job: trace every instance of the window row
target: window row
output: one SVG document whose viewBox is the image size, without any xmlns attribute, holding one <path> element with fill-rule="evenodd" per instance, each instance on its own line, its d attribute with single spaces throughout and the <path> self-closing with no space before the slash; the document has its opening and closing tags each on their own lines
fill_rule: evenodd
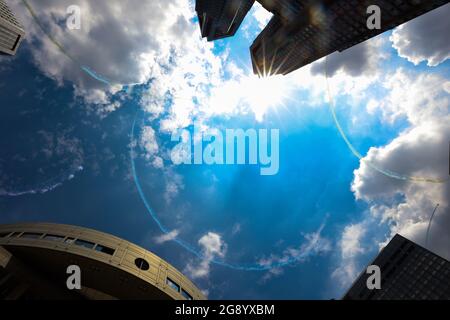
<svg viewBox="0 0 450 320">
<path fill-rule="evenodd" d="M 0 238 L 5 238 L 9 236 L 9 238 L 37 239 L 45 240 L 50 241 L 62 242 L 68 244 L 73 244 L 90 249 L 93 249 L 100 252 L 110 255 L 114 255 L 115 250 L 112 248 L 103 245 L 80 239 L 73 238 L 55 234 L 28 232 L 2 232 L 0 234 Z"/>
<path fill-rule="evenodd" d="M 72 244 L 86 248 L 91 249 L 110 255 L 114 255 L 115 250 L 106 246 L 85 240 L 72 237 L 46 233 L 24 232 L 2 232 L 0 234 L 0 238 L 8 238 L 39 239 L 43 240 L 60 242 L 68 244 Z M 186 300 L 193 300 L 193 297 L 184 289 L 174 281 L 170 278 L 166 278 L 166 283 L 169 287 L 182 295 Z M 135 261 L 135 266 L 144 271 L 149 270 L 150 266 L 147 261 L 141 258 L 137 258 Z"/>
</svg>

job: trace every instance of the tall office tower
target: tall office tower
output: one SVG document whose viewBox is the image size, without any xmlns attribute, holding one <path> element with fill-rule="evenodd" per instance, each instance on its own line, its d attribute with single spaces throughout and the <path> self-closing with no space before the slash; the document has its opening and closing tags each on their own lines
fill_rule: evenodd
<svg viewBox="0 0 450 320">
<path fill-rule="evenodd" d="M 375 289 L 369 290 L 366 283 L 369 276 L 364 270 L 342 299 L 347 300 L 399 300 L 403 299 L 412 300 L 446 300 L 450 299 L 450 262 L 403 237 L 397 234 L 384 249 L 380 253 L 371 264 L 381 267 L 381 290 Z"/>
<path fill-rule="evenodd" d="M 260 0 L 262 4 L 266 2 L 283 4 L 286 9 L 280 10 L 275 4 L 271 10 L 275 15 L 269 24 L 257 38 L 251 47 L 251 55 L 255 74 L 264 75 L 281 74 L 285 75 L 336 51 L 340 52 L 408 21 L 449 2 L 449 0 L 297 0 Z M 368 6 L 377 5 L 381 10 L 381 29 L 370 30 L 367 26 L 367 20 L 370 16 L 367 12 Z M 289 7 L 284 4 L 288 2 L 296 5 Z"/>
<path fill-rule="evenodd" d="M 101 300 L 125 299 L 154 300 L 204 300 L 204 296 L 198 288 L 182 274 L 168 263 L 154 254 L 132 243 L 108 234 L 84 228 L 66 225 L 37 223 L 31 224 L 0 225 L 0 299 L 23 299 L 32 300 L 36 299 Z M 79 281 L 81 288 L 68 287 L 67 283 L 74 283 L 68 277 L 76 275 L 73 266 L 80 268 Z"/>
<path fill-rule="evenodd" d="M 7 54 L 14 55 L 19 47 L 20 43 L 25 35 L 25 31 L 21 25 L 17 20 L 12 12 L 6 4 L 4 0 L 0 0 L 0 51 Z"/>
<path fill-rule="evenodd" d="M 255 0 L 196 0 L 196 9 L 198 16 L 202 37 L 207 37 L 208 41 L 211 41 L 227 37 L 234 36 L 245 17 L 253 5 Z"/>
<path fill-rule="evenodd" d="M 250 49 L 254 73 L 261 76 L 267 76 L 277 74 L 287 74 L 336 51 L 342 51 L 450 2 L 450 0 L 257 0 L 260 4 L 274 15 L 266 27 L 255 40 Z M 197 0 L 196 7 L 199 18 L 202 36 L 212 40 L 234 35 L 245 16 L 253 4 L 255 0 Z M 367 11 L 369 6 L 377 5 L 381 10 L 381 29 L 368 29 L 367 21 L 371 14 Z"/>
</svg>

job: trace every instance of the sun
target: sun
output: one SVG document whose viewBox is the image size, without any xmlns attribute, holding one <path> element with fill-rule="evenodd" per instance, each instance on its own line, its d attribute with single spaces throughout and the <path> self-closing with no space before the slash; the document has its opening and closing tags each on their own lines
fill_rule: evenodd
<svg viewBox="0 0 450 320">
<path fill-rule="evenodd" d="M 267 77 L 258 77 L 253 75 L 249 75 L 241 80 L 239 89 L 243 102 L 247 104 L 257 117 L 263 116 L 269 109 L 275 109 L 280 106 L 284 106 L 285 101 L 289 96 L 290 91 L 288 82 L 284 76 L 278 75 Z"/>
</svg>

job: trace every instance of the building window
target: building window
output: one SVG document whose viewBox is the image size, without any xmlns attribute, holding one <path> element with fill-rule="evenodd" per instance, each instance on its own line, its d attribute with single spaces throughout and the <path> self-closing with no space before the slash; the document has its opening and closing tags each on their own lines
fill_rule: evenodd
<svg viewBox="0 0 450 320">
<path fill-rule="evenodd" d="M 78 240 L 75 240 L 75 244 L 79 246 L 84 247 L 90 249 L 92 249 L 95 245 L 95 243 L 94 243 L 80 239 L 76 239 Z"/>
<path fill-rule="evenodd" d="M 40 238 L 42 234 L 38 233 L 36 233 L 26 232 L 22 234 L 21 238 L 30 239 L 38 239 Z"/>
<path fill-rule="evenodd" d="M 166 278 L 166 284 L 174 290 L 178 292 L 180 292 L 180 286 L 175 282 L 169 278 Z"/>
<path fill-rule="evenodd" d="M 111 248 L 98 244 L 97 245 L 95 248 L 95 250 L 109 255 L 114 255 L 115 250 Z"/>
<path fill-rule="evenodd" d="M 181 292 L 183 296 L 186 300 L 193 300 L 193 298 L 188 292 L 183 289 L 182 290 Z"/>
<path fill-rule="evenodd" d="M 141 270 L 145 270 L 143 271 L 149 270 L 150 266 L 148 262 L 145 260 L 141 258 L 137 258 L 136 260 L 135 258 L 135 265 Z"/>
<path fill-rule="evenodd" d="M 64 243 L 69 244 L 73 244 L 75 240 L 74 238 L 69 237 L 65 239 L 64 242 Z"/>
<path fill-rule="evenodd" d="M 46 234 L 44 237 L 44 240 L 53 241 L 63 241 L 64 237 L 65 236 L 54 235 L 50 234 Z"/>
</svg>

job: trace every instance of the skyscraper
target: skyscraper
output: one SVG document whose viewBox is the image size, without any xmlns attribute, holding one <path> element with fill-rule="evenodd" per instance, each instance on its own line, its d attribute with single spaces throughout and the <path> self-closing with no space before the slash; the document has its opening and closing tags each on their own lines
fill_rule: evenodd
<svg viewBox="0 0 450 320">
<path fill-rule="evenodd" d="M 25 35 L 25 31 L 21 25 L 17 20 L 12 12 L 6 4 L 4 0 L 0 0 L 0 51 L 7 54 L 14 55 L 19 47 L 20 43 Z"/>
<path fill-rule="evenodd" d="M 302 0 L 296 1 L 278 0 L 261 0 L 260 3 L 269 2 L 280 3 L 279 7 L 273 9 L 274 16 L 271 22 L 260 34 L 251 47 L 252 60 L 255 73 L 264 75 L 279 74 L 287 74 L 336 51 L 340 52 L 378 35 L 442 5 L 449 2 L 446 0 L 334 0 Z M 381 10 L 381 29 L 368 29 L 367 24 L 368 15 L 367 10 L 370 5 L 377 5 Z M 286 2 L 297 5 L 294 7 L 287 7 Z M 281 5 L 289 9 L 280 10 Z"/>
<path fill-rule="evenodd" d="M 261 5 L 274 15 L 268 24 L 255 40 L 250 49 L 254 73 L 261 76 L 266 76 L 276 74 L 287 74 L 336 51 L 342 51 L 404 23 L 449 2 L 449 0 L 257 0 Z M 369 17 L 368 8 L 375 5 L 381 9 L 381 29 L 368 29 L 367 22 Z M 222 7 L 215 7 L 217 11 L 209 16 L 208 23 L 212 25 L 222 23 L 224 16 L 229 18 L 232 14 L 224 14 Z M 212 0 L 197 0 L 197 7 L 218 4 L 224 1 Z M 242 1 L 232 0 L 233 6 L 236 7 L 238 2 L 249 11 L 252 1 Z M 211 30 L 204 27 L 206 19 L 200 21 L 203 36 L 209 35 L 204 30 Z M 244 11 L 240 11 L 239 18 L 239 25 L 242 20 Z M 236 24 L 229 36 L 234 34 L 238 25 Z M 215 40 L 215 37 L 211 36 L 207 40 Z"/>
<path fill-rule="evenodd" d="M 235 34 L 249 10 L 253 5 L 255 0 L 196 0 L 196 9 L 198 16 L 202 37 L 207 37 L 208 41 L 210 41 L 232 36 Z"/>
<path fill-rule="evenodd" d="M 198 288 L 182 274 L 167 262 L 154 254 L 132 243 L 105 233 L 75 226 L 44 223 L 5 225 L 0 226 L 0 299 L 75 299 L 110 300 L 114 299 L 191 300 L 204 300 L 204 296 Z M 71 290 L 67 285 L 69 275 L 67 269 L 71 266 L 79 267 L 81 288 Z"/>
<path fill-rule="evenodd" d="M 415 300 L 427 300 L 431 299 L 436 300 L 450 299 L 450 262 L 405 238 L 397 234 L 384 249 L 380 253 L 371 264 L 379 267 L 381 271 L 381 290 L 374 289 L 370 290 L 367 286 L 367 280 L 370 275 L 364 270 L 344 296 L 343 300 L 398 300 L 402 299 Z"/>
</svg>

